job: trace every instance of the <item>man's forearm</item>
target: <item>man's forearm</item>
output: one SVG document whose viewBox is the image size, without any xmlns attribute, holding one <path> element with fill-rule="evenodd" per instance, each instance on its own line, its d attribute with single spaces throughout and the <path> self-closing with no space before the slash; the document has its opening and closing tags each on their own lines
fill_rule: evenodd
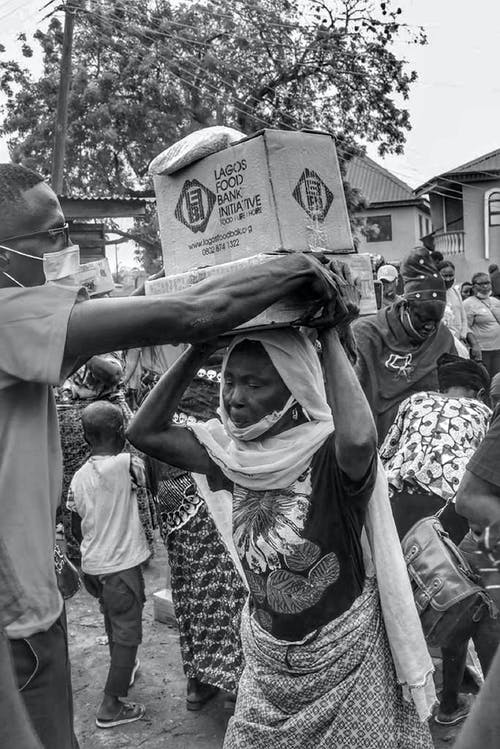
<svg viewBox="0 0 500 749">
<path fill-rule="evenodd" d="M 310 287 L 310 296 L 326 294 L 327 285 L 315 268 L 313 261 L 298 253 L 239 272 L 208 280 L 180 293 L 162 296 L 92 300 L 75 305 L 68 326 L 66 356 L 88 356 L 113 350 L 169 343 L 198 342 L 235 328 L 258 314 L 282 297 L 288 296 Z"/>
</svg>

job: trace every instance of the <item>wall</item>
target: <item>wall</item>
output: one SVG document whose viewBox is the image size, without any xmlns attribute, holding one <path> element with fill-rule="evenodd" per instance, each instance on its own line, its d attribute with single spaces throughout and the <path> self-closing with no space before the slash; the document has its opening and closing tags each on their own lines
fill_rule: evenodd
<svg viewBox="0 0 500 749">
<path fill-rule="evenodd" d="M 429 219 L 428 215 L 414 206 L 369 209 L 355 214 L 357 218 L 385 215 L 392 215 L 392 241 L 372 242 L 367 242 L 364 235 L 359 235 L 358 251 L 362 253 L 381 254 L 387 262 L 401 260 L 409 250 L 420 244 L 419 213 L 423 219 Z"/>
</svg>

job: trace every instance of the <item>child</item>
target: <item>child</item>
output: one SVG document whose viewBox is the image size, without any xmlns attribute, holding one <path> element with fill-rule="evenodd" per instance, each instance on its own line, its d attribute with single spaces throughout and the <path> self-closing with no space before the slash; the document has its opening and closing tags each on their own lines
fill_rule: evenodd
<svg viewBox="0 0 500 749">
<path fill-rule="evenodd" d="M 91 449 L 91 457 L 73 476 L 68 499 L 68 507 L 80 517 L 83 541 L 81 545 L 83 578 L 87 590 L 99 600 L 108 637 L 111 661 L 103 699 L 97 714 L 96 725 L 100 728 L 109 728 L 139 720 L 145 713 L 145 705 L 123 702 L 119 698 L 126 697 L 138 667 L 137 649 L 142 640 L 142 611 L 145 600 L 143 576 L 141 566 L 149 557 L 149 550 L 139 516 L 136 498 L 136 486 L 145 486 L 144 467 L 141 460 L 122 451 L 124 446 L 124 423 L 121 409 L 110 402 L 98 401 L 86 407 L 82 413 L 82 422 L 85 438 Z"/>
</svg>

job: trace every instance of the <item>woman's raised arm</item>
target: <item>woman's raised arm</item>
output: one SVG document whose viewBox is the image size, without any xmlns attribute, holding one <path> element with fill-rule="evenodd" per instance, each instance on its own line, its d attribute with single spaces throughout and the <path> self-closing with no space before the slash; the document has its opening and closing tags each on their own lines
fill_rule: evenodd
<svg viewBox="0 0 500 749">
<path fill-rule="evenodd" d="M 205 449 L 197 440 L 190 430 L 183 426 L 172 425 L 171 419 L 185 391 L 200 367 L 214 349 L 205 345 L 189 347 L 161 378 L 143 403 L 130 423 L 127 432 L 127 438 L 135 447 L 148 455 L 174 466 L 198 473 L 209 474 L 212 464 Z"/>
<path fill-rule="evenodd" d="M 376 452 L 377 436 L 374 420 L 367 400 L 353 368 L 348 359 L 335 328 L 330 328 L 322 331 L 319 336 L 322 347 L 327 399 L 333 414 L 336 434 L 336 455 L 339 467 L 352 481 L 359 481 L 365 476 Z"/>
</svg>

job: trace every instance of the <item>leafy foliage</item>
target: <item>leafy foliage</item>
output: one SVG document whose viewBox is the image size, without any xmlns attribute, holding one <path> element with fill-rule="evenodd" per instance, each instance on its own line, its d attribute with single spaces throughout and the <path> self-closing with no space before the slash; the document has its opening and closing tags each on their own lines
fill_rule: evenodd
<svg viewBox="0 0 500 749">
<path fill-rule="evenodd" d="M 407 99 L 416 73 L 406 72 L 404 63 L 391 52 L 392 42 L 404 35 L 410 43 L 426 43 L 421 29 L 411 30 L 400 22 L 401 11 L 388 0 L 373 6 L 369 0 L 204 0 L 180 3 L 162 0 L 66 0 L 75 15 L 73 65 L 65 175 L 66 194 L 123 195 L 149 187 L 147 170 L 150 160 L 167 146 L 195 129 L 216 124 L 232 125 L 246 133 L 268 126 L 286 129 L 307 128 L 329 130 L 336 138 L 341 161 L 359 151 L 359 141 L 377 142 L 380 154 L 402 151 L 409 122 L 408 111 L 395 101 Z M 43 49 L 43 73 L 37 81 L 19 63 L 3 60 L 0 47 L 0 88 L 7 97 L 1 134 L 8 136 L 12 159 L 50 174 L 63 35 L 61 19 L 55 14 L 46 30 L 37 30 L 33 40 Z M 159 249 L 153 218 L 134 233 L 150 262 Z M 25 58 L 33 53 L 25 37 L 18 37 Z M 352 207 L 360 197 L 351 192 L 347 197 Z"/>
</svg>

